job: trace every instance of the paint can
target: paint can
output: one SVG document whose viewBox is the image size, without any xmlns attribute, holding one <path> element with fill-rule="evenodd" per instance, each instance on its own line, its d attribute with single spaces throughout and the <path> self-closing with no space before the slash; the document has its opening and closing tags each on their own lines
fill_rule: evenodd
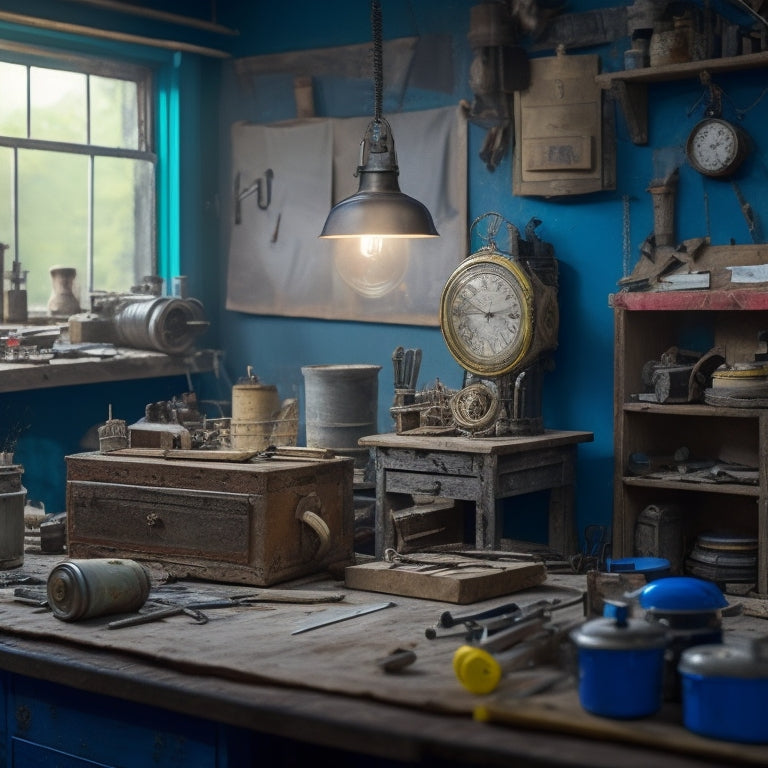
<svg viewBox="0 0 768 768">
<path fill-rule="evenodd" d="M 352 456 L 356 467 L 365 467 L 369 459 L 368 449 L 359 449 L 358 438 L 378 433 L 378 376 L 381 366 L 370 364 L 340 364 L 335 365 L 312 365 L 302 367 L 305 384 L 306 443 L 308 447 L 327 448 L 338 454 Z"/>
<path fill-rule="evenodd" d="M 49 574 L 47 582 L 47 596 L 50 609 L 57 618 L 66 621 L 74 621 L 112 614 L 138 611 L 147 600 L 151 586 L 150 576 L 146 568 L 133 560 L 111 558 L 107 559 L 93 559 L 67 560 L 54 567 Z"/>
<path fill-rule="evenodd" d="M 0 468 L 0 569 L 8 569 L 22 566 L 24 559 L 25 525 L 24 518 L 24 511 L 26 499 L 26 490 L 21 483 L 21 477 L 23 473 L 23 467 L 15 464 L 2 464 Z"/>
<path fill-rule="evenodd" d="M 234 449 L 263 451 L 269 446 L 274 425 L 280 411 L 281 405 L 277 388 L 274 384 L 263 384 L 248 366 L 246 377 L 242 378 L 232 387 L 231 445 Z"/>
</svg>

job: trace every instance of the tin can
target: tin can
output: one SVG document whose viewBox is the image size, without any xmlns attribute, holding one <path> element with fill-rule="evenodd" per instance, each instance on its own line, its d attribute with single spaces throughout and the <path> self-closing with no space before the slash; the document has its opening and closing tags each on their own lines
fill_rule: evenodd
<svg viewBox="0 0 768 768">
<path fill-rule="evenodd" d="M 95 559 L 67 560 L 54 567 L 49 574 L 47 582 L 47 594 L 49 606 L 56 617 L 66 621 L 73 621 L 112 614 L 136 611 L 142 607 L 149 595 L 151 584 L 149 573 L 143 566 L 132 560 L 111 558 L 107 559 Z"/>
</svg>

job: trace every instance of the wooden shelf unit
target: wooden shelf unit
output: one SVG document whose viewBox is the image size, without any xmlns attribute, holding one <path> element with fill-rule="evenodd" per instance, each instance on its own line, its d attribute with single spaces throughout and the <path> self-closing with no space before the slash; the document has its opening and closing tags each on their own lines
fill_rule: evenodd
<svg viewBox="0 0 768 768">
<path fill-rule="evenodd" d="M 650 504 L 675 503 L 682 509 L 684 538 L 687 552 L 696 536 L 711 530 L 732 530 L 758 538 L 758 571 L 756 592 L 768 596 L 768 409 L 711 406 L 707 404 L 659 404 L 632 400 L 632 396 L 643 392 L 642 373 L 644 363 L 656 359 L 671 346 L 706 352 L 710 347 L 722 346 L 727 364 L 752 360 L 759 346 L 758 332 L 768 328 L 768 292 L 751 289 L 712 291 L 687 291 L 613 294 L 609 301 L 614 311 L 615 330 L 614 369 L 614 465 L 613 557 L 633 556 L 635 527 L 641 511 Z M 631 453 L 670 454 L 685 445 L 694 457 L 755 456 L 760 464 L 758 485 L 695 483 L 684 480 L 661 480 L 628 475 L 627 462 Z M 691 346 L 690 339 L 695 336 L 710 346 L 703 348 Z"/>
<path fill-rule="evenodd" d="M 611 91 L 624 116 L 633 143 L 643 145 L 648 143 L 648 96 L 647 87 L 649 83 L 666 82 L 692 78 L 700 78 L 703 73 L 714 74 L 768 67 L 768 51 L 731 57 L 718 58 L 605 73 L 597 75 L 596 81 L 601 88 Z"/>
</svg>

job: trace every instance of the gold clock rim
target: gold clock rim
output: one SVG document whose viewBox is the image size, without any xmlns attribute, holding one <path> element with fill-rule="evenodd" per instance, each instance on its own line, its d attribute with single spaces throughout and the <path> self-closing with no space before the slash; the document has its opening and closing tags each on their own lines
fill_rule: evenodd
<svg viewBox="0 0 768 768">
<path fill-rule="evenodd" d="M 442 290 L 440 304 L 440 328 L 447 347 L 453 358 L 467 371 L 478 376 L 501 376 L 515 369 L 526 358 L 533 344 L 534 328 L 534 294 L 533 285 L 520 263 L 496 251 L 488 251 L 470 255 L 457 266 L 447 280 Z M 493 264 L 501 267 L 510 273 L 512 280 L 520 288 L 522 313 L 521 322 L 522 335 L 517 352 L 509 359 L 500 364 L 483 364 L 466 355 L 462 344 L 452 327 L 448 302 L 451 290 L 458 280 L 467 272 L 483 264 Z"/>
</svg>

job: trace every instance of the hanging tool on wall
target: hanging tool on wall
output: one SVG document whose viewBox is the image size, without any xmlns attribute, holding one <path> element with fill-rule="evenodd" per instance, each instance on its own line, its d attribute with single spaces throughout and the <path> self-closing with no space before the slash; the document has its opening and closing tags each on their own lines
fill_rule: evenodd
<svg viewBox="0 0 768 768">
<path fill-rule="evenodd" d="M 264 174 L 264 182 L 261 177 L 257 179 L 244 189 L 240 190 L 240 172 L 236 173 L 234 185 L 235 224 L 239 225 L 242 221 L 241 201 L 256 193 L 258 209 L 267 210 L 271 202 L 272 190 L 272 181 L 274 177 L 274 171 L 269 167 Z M 262 193 L 262 182 L 264 185 L 264 193 Z"/>
<path fill-rule="evenodd" d="M 497 2 L 483 2 L 470 9 L 470 27 L 468 39 L 474 55 L 470 68 L 470 85 L 474 95 L 469 118 L 489 129 L 479 155 L 489 170 L 493 171 L 506 153 L 513 128 L 514 92 L 528 88 L 530 77 L 530 68 L 526 52 L 517 42 L 517 24 L 510 5 Z"/>
</svg>

